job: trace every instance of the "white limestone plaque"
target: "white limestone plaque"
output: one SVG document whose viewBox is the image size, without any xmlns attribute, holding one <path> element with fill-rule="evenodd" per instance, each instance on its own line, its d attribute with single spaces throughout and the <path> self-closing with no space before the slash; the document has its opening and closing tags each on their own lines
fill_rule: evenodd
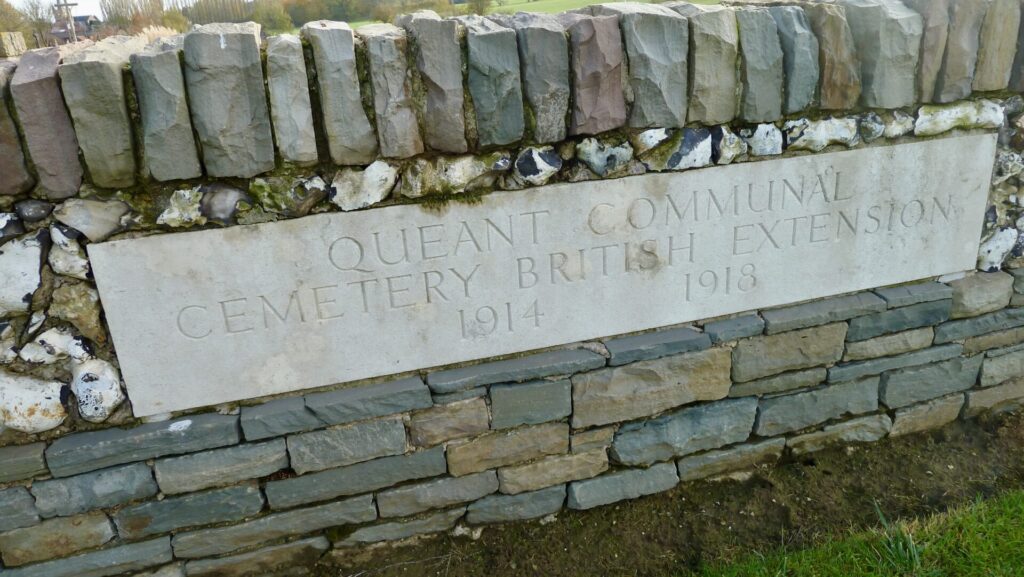
<svg viewBox="0 0 1024 577">
<path fill-rule="evenodd" d="M 156 236 L 90 245 L 89 252 L 135 414 L 144 416 L 501 355 L 909 281 L 974 268 L 995 150 L 995 135 L 972 135 L 936 140 L 604 181 L 549 186 L 525 191 L 492 193 L 476 203 L 452 202 L 441 208 L 406 205 L 349 213 L 322 214 L 284 222 Z"/>
</svg>

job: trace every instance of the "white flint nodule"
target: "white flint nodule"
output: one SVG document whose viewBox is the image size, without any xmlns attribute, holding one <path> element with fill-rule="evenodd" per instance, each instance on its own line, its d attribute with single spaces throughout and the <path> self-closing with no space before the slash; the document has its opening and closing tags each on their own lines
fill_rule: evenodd
<svg viewBox="0 0 1024 577">
<path fill-rule="evenodd" d="M 59 426 L 67 416 L 61 401 L 61 391 L 64 385 L 60 382 L 46 381 L 27 376 L 19 375 L 0 370 L 0 426 L 31 434 L 44 432 Z"/>
</svg>

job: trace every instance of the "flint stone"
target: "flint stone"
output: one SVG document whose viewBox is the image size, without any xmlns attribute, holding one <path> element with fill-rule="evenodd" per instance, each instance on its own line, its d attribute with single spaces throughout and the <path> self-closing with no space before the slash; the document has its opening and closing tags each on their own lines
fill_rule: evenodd
<svg viewBox="0 0 1024 577">
<path fill-rule="evenodd" d="M 723 165 L 731 164 L 734 161 L 747 154 L 749 148 L 746 142 L 738 136 L 726 125 L 722 125 L 711 128 L 712 140 L 712 159 L 716 164 Z"/>
<path fill-rule="evenodd" d="M 846 352 L 843 357 L 844 362 L 863 360 L 885 356 L 902 354 L 925 348 L 931 345 L 934 337 L 934 330 L 930 327 L 926 327 L 860 341 L 847 343 Z"/>
<path fill-rule="evenodd" d="M 365 495 L 320 506 L 273 514 L 233 526 L 206 529 L 176 534 L 172 541 L 175 557 L 190 559 L 219 555 L 283 538 L 315 532 L 332 527 L 369 522 L 378 518 L 372 495 Z"/>
<path fill-rule="evenodd" d="M 661 463 L 646 469 L 628 469 L 614 472 L 596 478 L 570 483 L 568 491 L 568 508 L 577 510 L 588 509 L 624 500 L 636 498 L 669 490 L 676 486 L 679 480 L 675 465 L 671 463 Z"/>
<path fill-rule="evenodd" d="M 78 158 L 78 143 L 70 117 L 65 106 L 58 79 L 58 68 L 62 55 L 60 48 L 45 48 L 26 52 L 20 59 L 10 83 L 10 90 L 16 114 L 24 136 L 26 146 L 39 179 L 38 190 L 46 199 L 57 200 L 76 195 L 83 180 L 83 171 Z"/>
<path fill-rule="evenodd" d="M 506 382 L 520 382 L 559 375 L 567 375 L 604 366 L 606 361 L 601 355 L 582 349 L 573 349 L 544 352 L 520 358 L 434 372 L 427 375 L 427 383 L 433 393 L 449 393 L 484 385 Z"/>
<path fill-rule="evenodd" d="M 313 566 L 330 547 L 330 542 L 324 537 L 316 537 L 229 557 L 189 562 L 186 567 L 188 577 L 244 577 L 252 575 L 280 575 L 282 571 L 287 571 L 289 575 L 297 575 L 296 571 L 302 571 Z"/>
<path fill-rule="evenodd" d="M 896 0 L 842 0 L 861 62 L 863 90 L 861 96 L 861 105 L 873 108 L 897 108 L 916 103 L 915 82 L 924 26 L 922 17 Z"/>
<path fill-rule="evenodd" d="M 941 71 L 943 59 L 948 41 L 950 20 L 949 14 L 952 0 L 903 0 L 904 4 L 916 11 L 922 16 L 923 24 L 923 34 L 917 82 L 917 90 L 919 98 L 923 101 L 928 102 L 933 101 L 936 90 L 936 85 Z"/>
<path fill-rule="evenodd" d="M 263 497 L 257 484 L 253 483 L 170 498 L 159 501 L 148 502 L 124 508 L 114 514 L 114 519 L 120 536 L 125 539 L 137 539 L 143 537 L 177 530 L 193 526 L 235 521 L 257 514 L 263 508 Z"/>
<path fill-rule="evenodd" d="M 572 412 L 571 385 L 569 380 L 549 381 L 544 380 L 520 384 L 496 385 L 490 388 L 492 419 L 492 428 L 497 429 L 508 428 L 526 424 L 537 424 L 557 420 L 569 416 Z"/>
<path fill-rule="evenodd" d="M 930 136 L 940 134 L 956 128 L 970 129 L 975 128 L 985 128 L 992 129 L 1001 127 L 1005 119 L 1004 111 L 998 103 L 990 100 L 978 100 L 974 101 L 966 101 L 944 106 L 927 105 L 920 107 L 914 129 L 915 136 Z"/>
<path fill-rule="evenodd" d="M 939 344 L 972 337 L 1003 330 L 1024 326 L 1024 309 L 1005 309 L 995 312 L 971 318 L 946 322 L 936 328 L 935 343 Z"/>
<path fill-rule="evenodd" d="M 1024 377 L 1024 351 L 1014 351 L 1007 354 L 985 358 L 980 381 L 981 386 L 988 387 L 1000 384 L 1011 379 Z"/>
<path fill-rule="evenodd" d="M 367 421 L 336 428 L 289 436 L 287 442 L 292 468 L 299 474 L 352 464 L 384 456 L 399 455 L 406 451 L 406 436 L 402 418 L 390 418 Z"/>
<path fill-rule="evenodd" d="M 184 45 L 185 77 L 193 123 L 201 144 L 204 165 L 209 176 L 249 178 L 275 168 L 275 154 L 265 89 L 259 42 L 260 25 L 250 22 L 239 24 L 208 24 L 194 29 L 185 36 Z"/>
<path fill-rule="evenodd" d="M 699 7 L 696 11 L 689 13 L 673 7 L 688 17 L 690 28 L 690 92 L 688 121 L 708 125 L 729 123 L 736 115 L 737 107 L 736 97 L 738 86 L 736 69 L 739 52 L 739 37 L 737 20 L 734 10 L 717 7 Z"/>
<path fill-rule="evenodd" d="M 92 181 L 98 186 L 106 188 L 128 187 L 134 185 L 136 169 L 131 121 L 124 96 L 123 68 L 128 64 L 131 54 L 142 50 L 146 46 L 144 37 L 114 36 L 92 45 L 65 58 L 60 68 L 61 85 L 67 107 L 73 120 L 80 147 Z"/>
<path fill-rule="evenodd" d="M 610 354 L 609 365 L 618 366 L 643 360 L 651 360 L 671 355 L 708 349 L 711 345 L 711 340 L 709 336 L 690 327 L 682 327 L 673 329 L 663 330 L 626 337 L 621 337 L 603 341 Z"/>
<path fill-rule="evenodd" d="M 36 525 L 40 520 L 31 495 L 24 487 L 14 487 L 4 490 L 0 490 L 0 533 L 29 526 Z"/>
<path fill-rule="evenodd" d="M 626 124 L 627 116 L 625 97 L 622 84 L 624 56 L 618 16 L 586 16 L 575 14 L 562 14 L 563 22 L 569 34 L 572 81 L 572 111 L 569 134 L 574 135 L 587 135 L 596 134 L 621 127 Z"/>
<path fill-rule="evenodd" d="M 785 439 L 778 438 L 705 453 L 680 459 L 677 463 L 678 474 L 681 482 L 696 480 L 752 468 L 762 463 L 775 462 L 780 458 L 786 443 Z"/>
<path fill-rule="evenodd" d="M 711 165 L 713 156 L 711 132 L 705 128 L 683 128 L 677 132 L 670 138 L 642 156 L 643 164 L 650 170 L 658 172 L 669 170 L 682 170 L 707 166 Z"/>
<path fill-rule="evenodd" d="M 837 444 L 875 442 L 888 434 L 892 426 L 890 418 L 886 415 L 875 415 L 852 420 L 834 425 L 827 426 L 822 430 L 795 437 L 787 440 L 787 445 L 795 456 L 821 450 Z"/>
<path fill-rule="evenodd" d="M 424 152 L 418 121 L 414 107 L 411 87 L 408 81 L 407 54 L 408 38 L 401 28 L 388 24 L 373 24 L 361 27 L 357 33 L 366 44 L 381 155 L 390 158 L 407 158 Z"/>
<path fill-rule="evenodd" d="M 267 482 L 265 490 L 271 509 L 283 509 L 306 503 L 329 500 L 337 497 L 363 493 L 411 480 L 426 478 L 446 474 L 444 447 L 438 447 L 401 456 L 383 458 L 344 467 L 282 480 Z"/>
<path fill-rule="evenodd" d="M 964 413 L 965 417 L 974 417 L 984 412 L 1000 412 L 1017 408 L 1024 400 L 1024 379 L 1015 379 L 1000 385 L 976 390 L 968 391 Z"/>
<path fill-rule="evenodd" d="M 757 400 L 753 398 L 723 400 L 719 402 L 680 410 L 649 421 L 632 423 L 622 426 L 617 433 L 611 448 L 613 458 L 618 462 L 627 465 L 648 465 L 655 462 L 744 441 L 751 434 L 757 410 Z"/>
<path fill-rule="evenodd" d="M 331 184 L 332 192 L 331 201 L 344 211 L 349 211 L 369 207 L 382 201 L 388 197 L 398 181 L 398 168 L 384 161 L 379 160 L 374 162 L 364 169 L 352 168 L 344 168 L 336 174 Z"/>
<path fill-rule="evenodd" d="M 486 189 L 495 185 L 499 175 L 511 167 L 511 159 L 508 152 L 493 152 L 482 156 L 467 155 L 454 157 L 418 158 L 406 165 L 399 190 L 402 195 L 408 198 L 419 198 L 426 195 L 439 193 L 458 194 Z"/>
<path fill-rule="evenodd" d="M 744 382 L 789 371 L 833 363 L 842 357 L 847 327 L 845 323 L 833 324 L 775 335 L 754 337 L 740 342 L 732 351 L 732 377 L 735 382 Z"/>
<path fill-rule="evenodd" d="M 494 468 L 515 464 L 549 455 L 562 454 L 568 452 L 569 430 L 568 425 L 560 423 L 549 423 L 505 431 L 499 431 L 464 442 L 449 444 L 447 448 L 448 469 L 451 475 L 457 477 L 483 471 Z"/>
<path fill-rule="evenodd" d="M 971 2 L 953 1 L 950 6 L 948 39 L 942 66 L 936 85 L 935 101 L 942 103 L 954 102 L 970 95 L 978 59 L 981 28 L 990 2 Z"/>
<path fill-rule="evenodd" d="M 446 531 L 452 528 L 465 513 L 467 507 L 461 507 L 454 509 L 435 513 L 425 517 L 409 521 L 399 521 L 361 528 L 357 530 L 342 541 L 335 544 L 336 547 L 348 547 L 384 541 L 400 540 L 419 535 Z"/>
<path fill-rule="evenodd" d="M 135 463 L 103 470 L 67 478 L 35 482 L 31 488 L 40 515 L 45 518 L 68 516 L 96 509 L 115 507 L 131 501 L 148 498 L 157 494 L 158 489 L 149 466 L 143 463 Z"/>
<path fill-rule="evenodd" d="M 7 567 L 13 567 L 57 557 L 65 557 L 83 550 L 98 547 L 115 538 L 114 528 L 104 512 L 96 512 L 91 514 L 49 520 L 37 525 L 7 532 L 0 535 L 0 552 Z"/>
<path fill-rule="evenodd" d="M 602 448 L 592 451 L 548 457 L 533 463 L 518 466 L 502 468 L 498 472 L 501 492 L 507 494 L 518 494 L 537 490 L 554 485 L 558 485 L 576 480 L 592 478 L 608 469 L 608 452 Z"/>
<path fill-rule="evenodd" d="M 767 310 L 762 312 L 766 327 L 766 335 L 846 320 L 886 309 L 886 302 L 872 293 L 859 293 L 857 294 L 830 298 L 813 302 L 776 309 Z"/>
<path fill-rule="evenodd" d="M 965 394 L 957 394 L 905 408 L 896 410 L 890 435 L 894 437 L 939 428 L 957 419 L 965 403 Z"/>
<path fill-rule="evenodd" d="M 357 69 L 355 35 L 347 23 L 321 20 L 305 24 L 301 31 L 302 36 L 308 40 L 313 51 L 325 131 L 332 163 L 342 165 L 365 165 L 375 161 L 378 150 L 377 137 L 363 106 Z"/>
<path fill-rule="evenodd" d="M 880 401 L 890 408 L 900 408 L 920 402 L 930 400 L 973 387 L 977 381 L 982 365 L 983 357 L 977 356 L 969 359 L 957 358 L 929 365 L 888 372 L 881 376 Z"/>
<path fill-rule="evenodd" d="M 444 20 L 432 11 L 419 11 L 410 15 L 402 25 L 408 30 L 415 43 L 416 66 L 425 92 L 422 111 L 424 123 L 424 138 L 426 145 L 435 150 L 451 153 L 464 153 L 469 150 L 465 135 L 464 100 L 462 71 L 463 57 L 460 42 L 459 23 L 455 20 Z"/>
<path fill-rule="evenodd" d="M 723 399 L 729 392 L 730 353 L 728 349 L 711 349 L 703 351 L 683 354 L 573 376 L 573 428 L 580 428 L 646 417 L 677 406 L 698 401 Z"/>
<path fill-rule="evenodd" d="M 442 442 L 472 436 L 489 431 L 489 417 L 487 405 L 483 398 L 477 397 L 434 407 L 412 415 L 409 424 L 410 439 L 415 446 L 431 446 Z"/>
<path fill-rule="evenodd" d="M 858 379 L 864 377 L 880 374 L 887 371 L 936 362 L 958 357 L 962 351 L 962 346 L 958 344 L 947 344 L 905 354 L 849 363 L 842 363 L 830 368 L 828 378 L 829 382 L 837 382 Z"/>
<path fill-rule="evenodd" d="M 741 103 L 741 117 L 748 122 L 772 122 L 782 116 L 784 69 L 784 57 L 779 38 L 778 26 L 769 11 L 759 8 L 743 8 L 736 11 L 735 16 L 737 20 L 740 40 L 741 76 L 743 92 Z"/>
<path fill-rule="evenodd" d="M 956 319 L 967 317 L 972 317 L 996 311 L 1007 307 L 1013 294 L 1014 277 L 1002 271 L 991 273 L 977 273 L 949 283 L 953 291 L 953 301 L 951 318 Z"/>
<path fill-rule="evenodd" d="M 862 93 L 861 66 L 853 36 L 844 7 L 840 5 L 817 3 L 806 3 L 802 5 L 808 17 L 813 31 L 819 43 L 820 85 L 820 107 L 825 110 L 848 110 L 856 107 Z"/>
<path fill-rule="evenodd" d="M 140 543 L 133 543 L 33 565 L 27 567 L 5 569 L 4 573 L 5 577 L 104 577 L 137 571 L 168 563 L 172 560 L 172 554 L 169 536 Z"/>
<path fill-rule="evenodd" d="M 305 398 L 305 406 L 322 422 L 328 425 L 337 425 L 364 419 L 379 417 L 432 407 L 432 402 L 429 390 L 419 377 L 411 377 L 384 383 L 321 393 L 308 394 Z"/>
<path fill-rule="evenodd" d="M 823 366 L 809 369 L 784 373 L 774 376 L 746 382 L 734 384 L 730 389 L 729 397 L 738 397 L 756 395 L 768 395 L 815 386 L 824 382 L 827 376 L 827 371 Z"/>
<path fill-rule="evenodd" d="M 27 223 L 32 223 L 41 221 L 49 216 L 53 209 L 53 205 L 47 202 L 32 199 L 28 199 L 17 202 L 15 206 L 15 210 L 19 218 Z"/>
<path fill-rule="evenodd" d="M 11 446 L 0 448 L 0 462 L 4 463 L 4 467 L 0 472 L 0 483 L 28 479 L 47 473 L 47 469 L 44 454 L 46 443 L 40 442 L 25 445 Z"/>
<path fill-rule="evenodd" d="M 0 268 L 3 272 L 3 277 L 0 281 L 0 318 L 17 315 L 23 315 L 29 312 L 32 296 L 40 286 L 44 244 L 48 239 L 45 232 L 30 233 L 0 246 Z"/>
<path fill-rule="evenodd" d="M 470 524 L 484 524 L 533 519 L 543 517 L 557 512 L 561 509 L 566 497 L 566 485 L 558 485 L 536 491 L 514 495 L 492 495 L 484 498 L 470 505 L 467 511 L 466 522 Z"/>
<path fill-rule="evenodd" d="M 667 9 L 663 11 L 644 10 L 645 5 L 625 4 L 621 16 L 621 27 L 628 63 L 629 84 L 633 98 L 628 125 L 635 128 L 652 127 L 681 128 L 686 122 L 688 83 L 687 57 L 689 48 L 689 27 L 686 19 Z"/>
<path fill-rule="evenodd" d="M 936 282 L 925 282 L 916 284 L 885 288 L 873 290 L 877 295 L 886 301 L 888 308 L 902 307 L 925 302 L 948 299 L 952 297 L 952 289 L 947 285 Z"/>
<path fill-rule="evenodd" d="M 382 518 L 410 516 L 431 509 L 438 509 L 465 502 L 474 501 L 496 492 L 499 486 L 497 475 L 493 470 L 456 478 L 444 478 L 413 485 L 409 485 L 381 492 L 376 497 L 378 509 Z"/>
<path fill-rule="evenodd" d="M 536 186 L 541 186 L 562 169 L 562 159 L 553 147 L 546 146 L 544 147 L 528 147 L 521 150 L 517 156 L 513 165 L 514 177 L 519 182 Z"/>
<path fill-rule="evenodd" d="M 267 79 L 274 133 L 278 151 L 284 161 L 300 165 L 311 165 L 318 161 L 316 142 L 306 68 L 301 42 L 298 36 L 287 34 L 270 37 L 267 42 L 266 56 L 267 60 Z"/>
<path fill-rule="evenodd" d="M 978 336 L 967 338 L 964 343 L 964 354 L 971 355 L 990 349 L 1014 345 L 1024 342 L 1024 328 L 1019 327 Z"/>
<path fill-rule="evenodd" d="M 28 171 L 18 132 L 11 114 L 8 102 L 10 98 L 9 91 L 10 82 L 15 72 L 16 66 L 15 62 L 0 61 L 0 174 L 4 174 L 5 178 L 0 181 L 0 196 L 21 194 L 30 190 L 34 183 L 34 179 Z"/>
<path fill-rule="evenodd" d="M 818 152 L 831 145 L 840 144 L 850 148 L 860 143 L 859 126 L 856 118 L 829 118 L 821 120 L 809 120 L 804 118 L 787 121 L 782 128 L 786 134 L 787 150 L 806 150 Z"/>
<path fill-rule="evenodd" d="M 68 435 L 54 441 L 46 451 L 47 462 L 54 477 L 65 477 L 126 463 L 169 455 L 186 453 L 239 443 L 238 416 L 211 414 L 200 414 L 168 422 L 146 424 L 129 429 L 112 429 Z"/>
<path fill-rule="evenodd" d="M 762 334 L 765 326 L 764 320 L 756 314 L 750 314 L 722 320 L 706 323 L 703 328 L 705 334 L 709 335 L 713 343 L 720 343 L 758 335 Z"/>
<path fill-rule="evenodd" d="M 941 300 L 921 303 L 889 310 L 856 318 L 851 320 L 847 337 L 848 341 L 860 341 L 884 335 L 938 324 L 944 322 L 950 318 L 952 307 L 952 300 Z"/>
<path fill-rule="evenodd" d="M 162 492 L 169 495 L 195 491 L 234 483 L 270 475 L 289 466 L 288 456 L 284 439 L 276 439 L 265 443 L 249 444 L 158 460 L 154 466 L 155 475 Z"/>
<path fill-rule="evenodd" d="M 750 154 L 754 156 L 769 156 L 782 154 L 784 141 L 782 132 L 773 123 L 764 123 L 752 128 L 744 128 L 739 131 L 739 136 L 748 146 Z"/>
<path fill-rule="evenodd" d="M 772 6 L 767 9 L 776 23 L 783 56 L 785 95 L 783 110 L 786 114 L 792 114 L 808 108 L 816 97 L 820 71 L 819 66 L 819 43 L 811 28 L 811 24 L 802 8 L 795 6 Z"/>
<path fill-rule="evenodd" d="M 1003 90 L 1007 88 L 1011 77 L 1012 67 L 1017 50 L 1017 43 L 1021 20 L 1021 4 L 1019 0 L 988 0 L 988 8 L 981 29 L 977 63 L 972 86 L 974 91 L 992 91 Z"/>
<path fill-rule="evenodd" d="M 878 407 L 879 378 L 871 378 L 860 381 L 835 385 L 830 385 L 810 391 L 761 400 L 755 431 L 760 436 L 773 436 L 798 430 L 847 415 L 853 415 L 875 411 Z"/>
</svg>

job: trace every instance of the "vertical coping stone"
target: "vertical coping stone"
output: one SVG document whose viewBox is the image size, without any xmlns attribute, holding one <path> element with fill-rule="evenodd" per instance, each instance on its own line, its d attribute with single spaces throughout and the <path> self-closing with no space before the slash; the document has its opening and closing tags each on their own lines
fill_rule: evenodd
<svg viewBox="0 0 1024 577">
<path fill-rule="evenodd" d="M 791 114 L 799 112 L 809 107 L 816 98 L 820 72 L 819 61 L 819 43 L 811 28 L 811 24 L 804 10 L 795 6 L 773 6 L 768 9 L 777 26 L 783 56 L 785 92 L 784 113 Z"/>
<path fill-rule="evenodd" d="M 735 11 L 721 6 L 701 6 L 686 4 L 673 5 L 674 9 L 688 18 L 690 26 L 690 91 L 688 121 L 712 125 L 728 123 L 735 118 L 737 110 L 737 95 L 739 82 L 736 72 L 740 42 Z"/>
<path fill-rule="evenodd" d="M 819 43 L 820 85 L 820 107 L 826 110 L 846 110 L 855 108 L 860 98 L 862 87 L 859 59 L 844 7 L 838 5 L 814 3 L 810 3 L 803 6 Z"/>
<path fill-rule="evenodd" d="M 443 20 L 433 11 L 418 11 L 405 18 L 403 25 L 409 32 L 415 44 L 415 63 L 425 95 L 422 110 L 425 143 L 430 149 L 452 153 L 464 153 L 469 150 L 465 134 L 464 100 L 463 77 L 462 73 L 463 59 L 460 36 L 460 23 L 455 20 Z"/>
<path fill-rule="evenodd" d="M 948 39 L 950 22 L 949 15 L 951 0 L 903 0 L 907 6 L 917 11 L 922 17 L 924 26 L 917 80 L 917 89 L 919 99 L 924 102 L 933 102 L 936 90 L 936 86 L 941 69 Z"/>
<path fill-rule="evenodd" d="M 9 86 L 17 65 L 11 61 L 0 61 L 0 174 L 5 175 L 0 181 L 0 196 L 11 195 L 16 195 L 29 191 L 34 184 L 34 179 L 28 171 L 16 126 L 9 110 Z"/>
<path fill-rule="evenodd" d="M 141 119 L 144 154 L 144 172 L 157 181 L 193 179 L 202 176 L 202 168 L 199 159 L 190 118 L 180 57 L 184 36 L 179 35 L 174 37 L 159 39 L 140 52 L 131 55 L 130 62 L 138 100 Z"/>
<path fill-rule="evenodd" d="M 251 22 L 236 24 L 217 23 L 201 26 L 188 33 L 184 39 L 185 76 L 191 107 L 192 118 L 202 147 L 203 159 L 208 175 L 215 177 L 235 177 L 248 178 L 273 169 L 275 165 L 275 156 L 267 103 L 260 50 L 260 25 Z"/>
<path fill-rule="evenodd" d="M 479 148 L 508 145 L 517 142 L 522 138 L 525 129 L 520 70 L 516 33 L 492 21 L 476 16 L 463 18 L 467 34 L 468 58 L 468 83 L 475 110 Z"/>
<path fill-rule="evenodd" d="M 973 91 L 995 91 L 1007 89 L 1009 83 L 1012 65 L 1017 51 L 1017 43 L 1021 20 L 1021 0 L 991 0 L 981 29 L 980 42 L 977 66 L 973 84 Z"/>
<path fill-rule="evenodd" d="M 566 138 L 566 120 L 570 98 L 570 71 L 568 42 L 564 28 L 553 15 L 518 13 L 508 22 L 516 31 L 522 78 L 526 99 L 533 121 L 533 140 L 538 143 L 560 142 Z"/>
<path fill-rule="evenodd" d="M 913 105 L 916 101 L 915 82 L 923 32 L 923 18 L 897 0 L 842 0 L 860 58 L 863 88 L 860 101 L 865 107 L 880 108 L 896 108 Z"/>
<path fill-rule="evenodd" d="M 347 23 L 321 20 L 307 23 L 302 27 L 301 34 L 310 42 L 313 51 L 325 130 L 332 162 L 341 165 L 368 165 L 376 159 L 378 148 L 376 134 L 363 106 L 356 56 L 356 37 Z"/>
<path fill-rule="evenodd" d="M 572 80 L 572 111 L 570 129 L 572 135 L 596 134 L 621 127 L 626 124 L 627 114 L 622 82 L 624 56 L 618 16 L 589 16 L 578 14 L 562 14 L 560 20 L 569 33 Z"/>
<path fill-rule="evenodd" d="M 1016 53 L 1011 68 L 1011 77 L 1008 89 L 1015 92 L 1024 92 L 1024 50 L 1019 49 Z M 1024 47 L 1024 2 L 1022 2 L 1022 24 L 1019 28 L 1018 32 L 1017 47 Z"/>
<path fill-rule="evenodd" d="M 10 88 L 16 114 L 21 125 L 28 151 L 39 178 L 38 189 L 47 199 L 57 200 L 74 196 L 78 191 L 83 179 L 83 171 L 78 159 L 78 143 L 70 117 L 64 104 L 58 77 L 58 66 L 63 56 L 62 49 L 54 47 L 29 51 L 22 55 L 11 81 Z"/>
<path fill-rule="evenodd" d="M 779 36 L 778 27 L 770 13 L 766 9 L 751 7 L 737 10 L 736 15 L 740 39 L 742 90 L 741 117 L 748 122 L 772 122 L 782 117 L 784 66 L 784 57 Z"/>
<path fill-rule="evenodd" d="M 988 3 L 980 1 L 975 2 L 953 1 L 949 14 L 949 28 L 945 54 L 936 87 L 935 100 L 941 103 L 955 102 L 970 95 L 978 57 L 980 34 Z"/>
<path fill-rule="evenodd" d="M 391 158 L 408 158 L 422 153 L 424 149 L 407 74 L 407 37 L 404 30 L 391 24 L 374 24 L 361 27 L 358 34 L 367 47 L 371 81 L 381 155 Z"/>
<path fill-rule="evenodd" d="M 94 185 L 105 188 L 129 187 L 135 183 L 136 166 L 131 122 L 125 97 L 123 68 L 129 63 L 130 55 L 145 48 L 145 38 L 129 36 L 113 36 L 66 57 L 59 69 L 65 102 L 72 118 L 84 160 Z"/>
<path fill-rule="evenodd" d="M 274 134 L 278 150 L 283 160 L 300 166 L 317 164 L 318 158 L 306 67 L 301 42 L 298 36 L 286 34 L 268 38 L 267 46 L 268 85 Z"/>
</svg>

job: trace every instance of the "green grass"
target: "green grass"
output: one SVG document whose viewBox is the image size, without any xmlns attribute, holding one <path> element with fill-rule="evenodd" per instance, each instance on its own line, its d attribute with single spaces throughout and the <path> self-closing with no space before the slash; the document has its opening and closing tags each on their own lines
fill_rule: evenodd
<svg viewBox="0 0 1024 577">
<path fill-rule="evenodd" d="M 795 552 L 779 551 L 765 555 L 757 555 L 737 564 L 709 567 L 700 573 L 701 577 L 1017 577 L 1024 574 L 1024 491 L 1008 493 L 988 501 L 982 501 L 921 521 L 889 523 L 882 517 L 882 528 L 831 541 L 814 548 Z"/>
</svg>

